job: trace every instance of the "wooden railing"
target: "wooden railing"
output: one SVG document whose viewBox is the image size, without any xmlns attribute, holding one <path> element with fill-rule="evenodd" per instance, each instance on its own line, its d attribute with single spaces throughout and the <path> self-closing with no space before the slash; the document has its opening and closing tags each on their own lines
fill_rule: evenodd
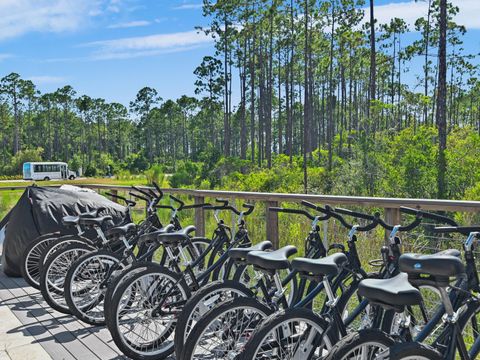
<svg viewBox="0 0 480 360">
<path fill-rule="evenodd" d="M 380 208 L 384 209 L 384 217 L 387 222 L 396 224 L 400 223 L 400 207 L 404 206 L 433 211 L 468 212 L 480 212 L 480 201 L 443 200 L 429 199 L 390 198 L 345 196 L 301 194 L 246 192 L 233 191 L 178 189 L 167 188 L 162 190 L 168 194 L 187 195 L 193 197 L 195 203 L 204 203 L 206 198 L 215 198 L 240 199 L 246 202 L 251 201 L 257 201 L 265 203 L 266 225 L 266 238 L 278 246 L 279 237 L 278 230 L 278 214 L 269 210 L 269 208 L 278 206 L 283 202 L 300 202 L 304 200 L 320 204 L 329 204 L 333 206 L 350 206 Z M 120 191 L 129 191 L 130 187 L 125 186 L 90 184 L 81 184 L 76 186 L 98 190 L 107 190 L 114 193 Z M 205 235 L 205 217 L 203 209 L 199 208 L 195 210 L 195 225 L 197 229 L 197 235 L 201 236 Z M 11 187 L 0 187 L 0 191 L 11 190 L 21 190 L 27 186 L 13 186 Z"/>
</svg>

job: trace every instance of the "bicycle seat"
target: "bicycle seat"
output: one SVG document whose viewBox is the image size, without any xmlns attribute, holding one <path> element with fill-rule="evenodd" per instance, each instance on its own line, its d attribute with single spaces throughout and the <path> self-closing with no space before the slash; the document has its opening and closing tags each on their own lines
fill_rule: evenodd
<svg viewBox="0 0 480 360">
<path fill-rule="evenodd" d="M 400 270 L 409 274 L 423 274 L 442 277 L 451 277 L 456 276 L 465 272 L 465 268 L 462 260 L 455 256 L 439 254 L 427 255 L 410 253 L 404 254 L 399 258 L 399 266 Z"/>
<path fill-rule="evenodd" d="M 113 220 L 111 219 L 113 218 L 109 215 L 105 216 L 92 218 L 79 218 L 79 223 L 83 225 L 90 226 L 101 226 L 107 221 Z"/>
<path fill-rule="evenodd" d="M 263 251 L 272 248 L 272 243 L 269 241 L 264 241 L 260 243 L 250 247 L 243 247 L 233 248 L 228 251 L 228 256 L 233 259 L 236 260 L 246 260 L 246 258 L 249 252 L 254 251 Z"/>
<path fill-rule="evenodd" d="M 158 241 L 166 245 L 175 245 L 189 239 L 189 234 L 194 231 L 196 230 L 196 226 L 190 225 L 176 232 L 168 233 L 163 233 L 158 235 L 157 238 Z"/>
<path fill-rule="evenodd" d="M 288 269 L 290 265 L 288 258 L 298 252 L 295 246 L 290 245 L 281 248 L 277 250 L 271 252 L 261 251 L 252 251 L 248 253 L 247 258 L 248 263 L 263 269 L 270 270 Z"/>
<path fill-rule="evenodd" d="M 79 221 L 79 216 L 64 216 L 62 219 L 62 224 L 66 226 L 74 226 L 78 225 Z"/>
<path fill-rule="evenodd" d="M 435 255 L 443 255 L 454 256 L 459 258 L 461 256 L 461 252 L 459 250 L 455 249 L 448 249 L 446 250 L 445 250 L 435 253 Z"/>
<path fill-rule="evenodd" d="M 314 259 L 306 258 L 296 258 L 292 260 L 292 268 L 300 272 L 306 273 L 314 275 L 326 276 L 331 275 L 337 275 L 340 271 L 342 266 L 347 263 L 348 259 L 344 253 L 336 253 L 323 258 Z"/>
<path fill-rule="evenodd" d="M 395 306 L 400 307 L 411 305 L 417 305 L 422 303 L 422 297 L 420 291 L 409 283 L 407 273 L 401 273 L 392 278 L 386 279 L 365 279 L 360 282 L 358 288 L 358 295 L 362 296 L 375 303 Z"/>
<path fill-rule="evenodd" d="M 174 225 L 172 224 L 168 224 L 168 225 L 152 232 L 141 235 L 139 239 L 139 244 L 147 242 L 156 241 L 159 235 L 166 233 L 172 232 L 174 229 Z"/>
<path fill-rule="evenodd" d="M 124 236 L 128 233 L 136 228 L 136 225 L 133 223 L 129 223 L 127 224 L 122 226 L 118 226 L 108 229 L 105 233 L 106 236 Z"/>
</svg>

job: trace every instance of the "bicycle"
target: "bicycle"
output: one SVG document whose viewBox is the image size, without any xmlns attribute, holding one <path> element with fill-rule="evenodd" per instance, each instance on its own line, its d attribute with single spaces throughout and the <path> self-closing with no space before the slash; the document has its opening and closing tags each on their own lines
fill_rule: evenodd
<svg viewBox="0 0 480 360">
<path fill-rule="evenodd" d="M 321 259 L 314 260 L 297 258 L 292 261 L 292 267 L 299 271 L 301 275 L 323 283 L 328 298 L 326 311 L 317 314 L 304 306 L 308 302 L 309 298 L 318 295 L 317 291 L 308 294 L 307 298 L 288 309 L 270 316 L 251 336 L 240 358 L 245 359 L 262 359 L 269 356 L 285 358 L 299 356 L 303 358 L 320 357 L 325 356 L 335 343 L 347 335 L 349 324 L 362 314 L 368 324 L 372 319 L 367 308 L 367 302 L 361 297 L 361 293 L 357 292 L 357 288 L 361 283 L 358 270 L 353 272 L 356 281 L 351 287 L 351 291 L 338 295 L 334 289 L 335 282 L 341 281 L 344 276 L 352 271 L 348 257 L 343 252 Z M 392 226 L 377 217 L 377 223 L 388 230 L 392 230 L 389 240 L 389 246 L 382 247 L 383 266 L 379 274 L 373 277 L 388 278 L 394 276 L 398 273 L 398 259 L 400 252 L 400 241 L 396 234 L 400 231 L 407 231 L 413 229 L 421 223 L 423 216 L 437 217 L 438 216 L 406 208 L 401 208 L 403 212 L 416 214 L 415 220 L 407 226 Z M 345 318 L 342 314 L 348 301 L 353 298 L 355 293 L 359 299 L 359 304 L 353 312 Z M 394 324 L 394 319 L 392 315 L 383 325 L 390 330 Z"/>
<path fill-rule="evenodd" d="M 298 302 L 294 302 L 291 306 L 286 300 L 284 290 L 278 271 L 287 266 L 288 255 L 292 255 L 293 250 L 289 247 L 284 247 L 275 254 L 252 252 L 247 255 L 247 262 L 263 273 L 262 277 L 258 280 L 260 288 L 267 288 L 269 283 L 273 283 L 274 296 L 270 297 L 267 293 L 263 302 L 257 299 L 248 299 L 238 298 L 223 304 L 207 313 L 202 317 L 190 334 L 180 358 L 184 360 L 214 356 L 218 358 L 233 358 L 241 352 L 248 338 L 255 334 L 263 319 L 275 313 L 280 309 L 286 309 Z M 315 277 L 302 276 L 302 271 L 294 266 L 298 258 L 291 262 L 293 270 L 290 274 L 300 274 L 300 282 L 304 285 L 302 291 L 298 291 L 296 299 L 302 298 L 301 305 L 312 309 L 313 301 L 317 295 L 325 289 L 329 293 L 332 289 L 328 281 L 328 289 L 325 282 L 320 281 Z M 368 231 L 377 226 L 378 220 L 376 216 L 362 214 L 360 215 L 372 222 L 364 227 L 356 226 L 354 227 L 347 223 L 343 217 L 336 213 L 328 206 L 324 209 L 307 202 L 302 203 L 307 206 L 328 213 L 332 217 L 339 219 L 342 223 L 353 229 L 352 235 L 358 231 Z M 319 258 L 304 259 L 311 262 L 328 261 L 333 256 L 341 255 L 347 259 L 347 255 L 342 253 Z M 335 291 L 353 291 L 354 286 L 347 289 L 341 289 L 341 282 L 335 282 Z M 354 242 L 353 242 L 351 255 L 352 259 L 356 254 Z M 303 297 L 303 289 L 307 289 L 307 294 Z M 308 279 L 310 286 L 305 286 Z M 334 277 L 330 276 L 330 281 Z"/>
<path fill-rule="evenodd" d="M 186 205 L 182 200 L 170 195 L 172 202 L 179 203 L 178 208 L 171 205 L 155 205 L 156 208 L 170 209 L 172 211 L 169 225 L 153 232 L 140 232 L 130 239 L 126 239 L 126 233 L 118 229 L 114 234 L 124 245 L 116 250 L 104 248 L 81 256 L 71 265 L 66 275 L 64 287 L 65 300 L 72 314 L 84 322 L 94 325 L 102 325 L 106 324 L 104 312 L 105 305 L 109 306 L 107 299 L 111 299 L 115 290 L 122 281 L 121 277 L 107 294 L 107 290 L 114 277 L 126 269 L 131 270 L 137 267 L 138 262 L 152 261 L 154 253 L 159 247 L 152 244 L 151 240 L 162 234 L 182 230 L 178 215 L 180 211 L 202 207 L 210 204 L 202 204 Z M 207 246 L 209 242 L 202 238 L 194 238 L 182 248 L 174 249 L 175 257 L 180 253 L 183 259 L 196 259 Z M 160 263 L 166 264 L 173 259 L 164 250 Z M 189 233 L 192 229 L 187 227 L 184 232 Z"/>
<path fill-rule="evenodd" d="M 80 256 L 94 251 L 98 249 L 106 249 L 115 250 L 122 247 L 124 241 L 118 241 L 116 231 L 132 231 L 134 226 L 132 223 L 103 230 L 111 221 L 111 216 L 103 216 L 96 218 L 79 218 L 77 224 L 92 229 L 96 232 L 97 236 L 94 240 L 83 237 L 79 237 L 68 239 L 60 239 L 54 242 L 45 250 L 39 263 L 42 264 L 40 276 L 40 288 L 42 295 L 47 303 L 56 310 L 63 313 L 70 314 L 70 310 L 66 302 L 64 294 L 64 284 L 66 273 L 73 262 Z M 145 192 L 149 197 L 147 198 L 132 192 L 129 193 L 135 197 L 147 201 L 148 206 L 147 211 L 147 217 L 137 228 L 138 234 L 154 231 L 157 225 L 161 225 L 157 215 L 154 210 L 154 206 L 158 203 L 163 193 L 159 195 L 150 190 L 151 194 Z M 129 208 L 134 206 L 135 202 L 128 200 L 128 204 Z"/>
<path fill-rule="evenodd" d="M 427 283 L 439 290 L 442 300 L 445 313 L 442 319 L 444 325 L 441 333 L 431 346 L 420 342 L 421 340 L 402 342 L 395 344 L 390 350 L 389 356 L 391 360 L 421 359 L 442 360 L 455 360 L 458 356 L 463 360 L 472 360 L 477 358 L 480 353 L 480 339 L 476 317 L 480 310 L 480 299 L 475 293 L 480 292 L 479 280 L 474 257 L 475 241 L 480 239 L 480 226 L 470 226 L 468 227 L 450 227 L 436 228 L 436 232 L 447 233 L 460 233 L 468 236 L 464 244 L 466 266 L 456 258 L 440 259 L 412 254 L 401 259 L 401 269 L 408 274 L 408 279 L 412 284 Z M 467 348 L 463 332 L 469 322 L 472 322 L 472 326 L 476 332 L 476 337 L 470 349 Z M 461 280 L 459 285 L 450 285 L 449 277 L 456 277 Z M 447 293 L 447 288 L 451 288 L 453 294 Z"/>
<path fill-rule="evenodd" d="M 226 278 L 210 284 L 198 290 L 187 302 L 178 318 L 176 327 L 174 340 L 175 344 L 175 353 L 180 354 L 187 338 L 191 330 L 195 324 L 206 312 L 220 304 L 239 296 L 252 297 L 262 295 L 259 286 L 254 282 L 257 278 L 257 274 L 248 272 L 252 268 L 247 264 L 246 257 L 251 251 L 260 250 L 267 250 L 271 249 L 272 245 L 269 241 L 264 241 L 252 247 L 242 248 L 234 248 L 229 250 L 228 254 L 231 260 L 230 265 L 235 265 L 236 269 L 234 273 L 233 279 Z M 311 224 L 311 229 L 305 240 L 305 252 L 307 257 L 315 258 L 325 256 L 326 250 L 320 236 L 320 228 L 318 223 L 327 219 L 332 215 L 328 214 L 322 217 L 310 215 L 307 211 L 300 209 L 295 209 L 275 208 L 271 207 L 268 211 L 282 212 L 286 213 L 303 215 L 313 222 Z M 305 282 L 301 282 L 297 285 L 295 273 L 290 273 L 282 279 L 282 286 L 289 286 L 289 294 L 288 303 L 291 303 L 297 291 L 303 292 L 305 288 Z M 226 273 L 232 273 L 229 268 Z M 271 290 L 269 296 L 271 296 L 273 291 Z"/>
<path fill-rule="evenodd" d="M 211 279 L 218 279 L 219 274 L 225 273 L 231 267 L 228 263 L 228 250 L 238 246 L 250 246 L 251 242 L 242 221 L 234 236 L 230 236 L 231 230 L 218 216 L 219 211 L 228 210 L 238 215 L 242 219 L 253 211 L 254 205 L 242 204 L 248 210 L 241 212 L 229 204 L 227 200 L 217 199 L 222 205 L 204 207 L 215 211 L 214 215 L 217 221 L 217 227 L 211 242 L 198 258 L 191 263 L 187 263 L 184 270 L 174 263 L 171 270 L 156 264 L 151 264 L 148 268 L 133 275 L 122 283 L 114 295 L 112 301 L 113 316 L 109 320 L 108 327 L 116 344 L 124 354 L 135 359 L 164 358 L 173 352 L 173 336 L 176 324 L 176 318 L 193 291 L 200 289 Z M 175 247 L 188 240 L 185 235 L 172 233 L 158 236 L 157 241 L 165 246 L 167 250 Z M 208 267 L 197 274 L 195 269 L 206 262 Z M 143 332 L 141 337 L 134 335 L 139 331 Z M 150 329 L 150 325 L 156 329 Z"/>
</svg>

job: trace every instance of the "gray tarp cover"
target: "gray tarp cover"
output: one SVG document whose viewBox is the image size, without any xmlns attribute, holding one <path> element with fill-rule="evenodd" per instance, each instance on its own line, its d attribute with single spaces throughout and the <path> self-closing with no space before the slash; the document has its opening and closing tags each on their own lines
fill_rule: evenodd
<svg viewBox="0 0 480 360">
<path fill-rule="evenodd" d="M 20 266 L 24 250 L 28 244 L 40 235 L 58 231 L 65 233 L 72 233 L 72 230 L 64 227 L 61 222 L 62 217 L 66 215 L 74 215 L 81 212 L 91 211 L 99 207 L 105 207 L 108 214 L 112 215 L 114 223 L 118 224 L 123 221 L 127 213 L 126 207 L 113 202 L 97 193 L 31 186 L 27 188 L 15 206 L 0 223 L 0 229 L 5 228 L 5 235 L 2 256 L 2 266 L 6 275 L 13 276 L 21 276 Z"/>
</svg>

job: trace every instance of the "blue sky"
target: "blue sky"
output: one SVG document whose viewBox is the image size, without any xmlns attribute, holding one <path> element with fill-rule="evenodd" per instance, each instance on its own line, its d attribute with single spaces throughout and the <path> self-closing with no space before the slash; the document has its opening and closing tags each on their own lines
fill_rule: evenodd
<svg viewBox="0 0 480 360">
<path fill-rule="evenodd" d="M 85 94 L 127 104 L 142 86 L 154 86 L 163 98 L 176 98 L 184 94 L 193 95 L 194 70 L 204 56 L 213 52 L 212 41 L 195 31 L 195 26 L 208 25 L 208 20 L 202 17 L 201 0 L 0 0 L 0 77 L 14 71 L 34 81 L 42 92 L 51 91 L 66 84 L 72 85 L 79 95 Z M 465 24 L 470 31 L 465 39 L 467 52 L 480 52 L 480 0 L 453 0 L 461 10 L 457 22 Z M 386 22 L 393 16 L 405 18 L 410 23 L 425 11 L 426 3 L 404 0 L 376 0 L 378 22 Z"/>
</svg>

